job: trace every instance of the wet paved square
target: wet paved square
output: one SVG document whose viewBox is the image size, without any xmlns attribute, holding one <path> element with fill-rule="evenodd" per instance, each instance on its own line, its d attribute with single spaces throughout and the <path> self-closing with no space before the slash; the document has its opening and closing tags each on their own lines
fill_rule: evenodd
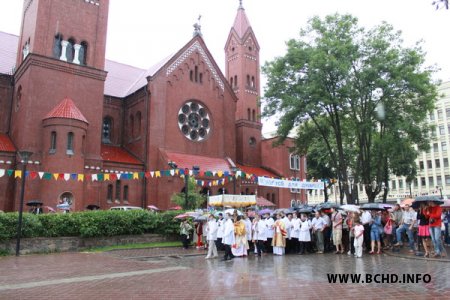
<svg viewBox="0 0 450 300">
<path fill-rule="evenodd" d="M 445 299 L 450 295 L 450 263 L 446 262 L 408 259 L 385 255 L 365 256 L 359 259 L 345 255 L 324 254 L 273 256 L 237 258 L 229 262 L 204 259 L 203 251 L 176 249 L 146 249 L 114 251 L 103 253 L 69 253 L 0 258 L 0 299 L 322 299 L 336 297 L 347 299 Z M 429 274 L 432 280 L 428 283 L 328 283 L 327 274 L 396 274 L 401 278 L 402 274 Z"/>
</svg>

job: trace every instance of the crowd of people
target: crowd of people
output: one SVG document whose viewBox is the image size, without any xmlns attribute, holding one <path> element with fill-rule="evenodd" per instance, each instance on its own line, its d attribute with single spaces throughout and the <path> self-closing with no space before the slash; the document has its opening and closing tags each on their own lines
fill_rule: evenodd
<svg viewBox="0 0 450 300">
<path fill-rule="evenodd" d="M 237 257 L 245 257 L 251 254 L 260 257 L 271 252 L 273 255 L 296 254 L 301 255 L 311 253 L 321 254 L 328 252 L 351 255 L 360 258 L 364 253 L 371 254 L 379 254 L 389 249 L 396 251 L 407 241 L 410 252 L 421 253 L 425 257 L 438 257 L 446 255 L 444 244 L 449 244 L 448 224 L 450 220 L 450 214 L 448 210 L 443 211 L 441 207 L 433 202 L 422 202 L 417 209 L 405 204 L 403 208 L 396 204 L 392 210 L 378 210 L 344 211 L 337 209 L 323 209 L 312 213 L 280 212 L 273 214 L 267 213 L 260 215 L 247 212 L 242 215 L 235 213 L 218 213 L 218 219 L 211 213 L 205 222 L 196 222 L 193 227 L 186 218 L 179 226 L 184 248 L 189 248 L 191 233 L 197 238 L 197 247 L 204 247 L 208 249 L 206 259 L 219 257 L 218 251 L 224 251 L 223 260 L 227 261 Z M 418 250 L 423 247 L 423 252 Z"/>
</svg>

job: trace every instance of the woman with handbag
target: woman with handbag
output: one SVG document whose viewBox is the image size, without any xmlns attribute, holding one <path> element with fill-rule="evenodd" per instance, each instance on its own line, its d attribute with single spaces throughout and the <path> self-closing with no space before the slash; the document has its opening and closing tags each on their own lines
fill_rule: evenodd
<svg viewBox="0 0 450 300">
<path fill-rule="evenodd" d="M 385 245 L 384 249 L 389 249 L 392 247 L 394 235 L 393 236 L 394 230 L 394 217 L 392 213 L 393 212 L 388 212 L 388 213 L 385 225 L 384 226 L 383 231 L 385 235 Z"/>
</svg>

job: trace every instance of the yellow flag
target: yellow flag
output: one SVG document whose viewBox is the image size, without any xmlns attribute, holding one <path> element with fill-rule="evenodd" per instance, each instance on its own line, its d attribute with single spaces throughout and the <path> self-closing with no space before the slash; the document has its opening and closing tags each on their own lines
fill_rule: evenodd
<svg viewBox="0 0 450 300">
<path fill-rule="evenodd" d="M 161 175 L 160 171 L 155 171 L 155 177 L 157 178 L 161 177 Z"/>
<path fill-rule="evenodd" d="M 58 180 L 59 174 L 57 173 L 53 173 L 53 176 L 55 180 Z"/>
<path fill-rule="evenodd" d="M 218 177 L 222 177 L 223 173 L 223 171 L 218 171 L 217 173 Z"/>
<path fill-rule="evenodd" d="M 139 179 L 139 173 L 138 172 L 134 172 L 133 175 L 133 179 Z"/>
<path fill-rule="evenodd" d="M 20 170 L 15 170 L 14 175 L 15 178 L 22 178 L 22 171 Z"/>
<path fill-rule="evenodd" d="M 78 174 L 77 180 L 80 181 L 82 181 L 83 183 L 84 179 L 84 174 Z"/>
<path fill-rule="evenodd" d="M 110 180 L 110 174 L 104 174 L 104 181 L 109 180 Z"/>
</svg>

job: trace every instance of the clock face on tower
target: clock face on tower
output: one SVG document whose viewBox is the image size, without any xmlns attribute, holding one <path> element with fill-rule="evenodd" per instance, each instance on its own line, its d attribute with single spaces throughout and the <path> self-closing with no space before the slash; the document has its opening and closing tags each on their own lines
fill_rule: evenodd
<svg viewBox="0 0 450 300">
<path fill-rule="evenodd" d="M 207 110 L 203 105 L 196 101 L 190 100 L 182 105 L 178 113 L 178 125 L 183 135 L 190 140 L 199 142 L 205 140 L 209 134 L 211 129 L 210 123 L 211 123 L 210 115 Z"/>
</svg>

